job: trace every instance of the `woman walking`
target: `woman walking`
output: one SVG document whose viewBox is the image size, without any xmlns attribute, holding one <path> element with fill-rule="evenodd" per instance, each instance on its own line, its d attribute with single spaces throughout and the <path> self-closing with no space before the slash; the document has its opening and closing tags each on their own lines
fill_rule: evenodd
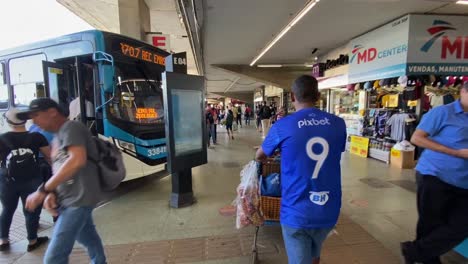
<svg viewBox="0 0 468 264">
<path fill-rule="evenodd" d="M 232 127 L 234 118 L 233 111 L 229 109 L 227 112 L 226 121 L 226 127 L 228 135 L 228 137 L 231 137 L 231 139 L 234 139 Z"/>
</svg>

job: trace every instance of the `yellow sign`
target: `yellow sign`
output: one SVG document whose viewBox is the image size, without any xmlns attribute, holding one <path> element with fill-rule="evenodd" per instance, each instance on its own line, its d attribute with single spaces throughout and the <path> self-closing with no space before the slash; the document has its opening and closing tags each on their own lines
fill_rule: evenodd
<svg viewBox="0 0 468 264">
<path fill-rule="evenodd" d="M 147 119 L 156 118 L 159 116 L 154 108 L 137 108 L 136 117 L 138 119 Z"/>
<path fill-rule="evenodd" d="M 49 68 L 49 72 L 55 74 L 61 75 L 63 74 L 63 70 L 58 68 L 51 68 L 53 67 Z"/>
<path fill-rule="evenodd" d="M 165 66 L 165 58 L 153 52 L 145 50 L 139 47 L 135 47 L 126 43 L 120 43 L 121 49 L 121 51 L 123 55 L 146 61 Z"/>
<path fill-rule="evenodd" d="M 409 100 L 407 104 L 409 107 L 414 107 L 418 105 L 418 101 L 416 100 Z"/>
<path fill-rule="evenodd" d="M 401 151 L 397 150 L 396 150 L 392 148 L 391 151 L 391 156 L 397 158 L 401 156 Z"/>
<path fill-rule="evenodd" d="M 366 157 L 368 156 L 369 144 L 369 138 L 362 137 L 356 136 L 351 136 L 351 140 L 350 151 L 351 153 L 357 155 L 361 157 Z"/>
</svg>

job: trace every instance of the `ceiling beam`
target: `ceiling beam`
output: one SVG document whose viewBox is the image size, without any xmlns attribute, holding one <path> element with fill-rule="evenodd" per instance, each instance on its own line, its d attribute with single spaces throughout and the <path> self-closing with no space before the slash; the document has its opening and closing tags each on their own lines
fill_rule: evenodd
<svg viewBox="0 0 468 264">
<path fill-rule="evenodd" d="M 232 73 L 238 76 L 246 77 L 257 81 L 275 86 L 290 91 L 291 85 L 294 80 L 301 75 L 310 74 L 311 69 L 305 69 L 301 67 L 266 68 L 252 67 L 248 65 L 226 64 L 214 64 L 210 66 Z"/>
<path fill-rule="evenodd" d="M 226 93 L 236 84 L 239 79 L 241 79 L 241 77 L 236 77 L 234 81 L 232 81 L 224 91 L 224 93 Z"/>
<path fill-rule="evenodd" d="M 230 92 L 221 94 L 217 93 L 212 93 L 220 96 L 221 97 L 225 97 L 240 100 L 251 105 L 252 105 L 254 98 L 254 92 L 252 91 L 250 92 Z"/>
</svg>

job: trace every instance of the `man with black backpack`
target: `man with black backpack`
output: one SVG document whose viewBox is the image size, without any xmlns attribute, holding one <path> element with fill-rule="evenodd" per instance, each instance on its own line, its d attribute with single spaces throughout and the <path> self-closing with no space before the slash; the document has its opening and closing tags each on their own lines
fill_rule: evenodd
<svg viewBox="0 0 468 264">
<path fill-rule="evenodd" d="M 38 159 L 39 151 L 43 154 L 45 160 L 50 160 L 50 147 L 45 137 L 38 133 L 28 133 L 25 127 L 26 122 L 17 118 L 16 115 L 19 111 L 15 108 L 10 108 L 4 115 L 5 120 L 12 129 L 12 131 L 0 135 L 0 158 L 1 162 L 0 185 L 0 198 L 2 205 L 2 213 L 0 219 L 0 239 L 1 237 L 0 251 L 4 251 L 10 249 L 9 237 L 9 233 L 13 217 L 17 208 L 19 197 L 25 207 L 27 196 L 36 191 L 43 181 L 43 177 L 40 173 L 40 167 Z M 37 237 L 38 226 L 42 207 L 39 207 L 33 211 L 23 210 L 26 223 L 27 237 L 29 241 L 27 251 L 31 251 L 48 241 L 48 237 Z"/>
<path fill-rule="evenodd" d="M 102 187 L 100 180 L 99 162 L 89 162 L 101 160 L 97 142 L 83 123 L 68 120 L 65 112 L 54 100 L 47 98 L 39 98 L 32 101 L 27 111 L 17 114 L 18 118 L 23 120 L 31 118 L 35 124 L 46 131 L 55 133 L 55 138 L 52 145 L 53 175 L 46 183 L 41 185 L 36 192 L 29 196 L 26 203 L 26 208 L 33 211 L 44 201 L 44 207 L 54 214 L 58 211 L 60 215 L 54 229 L 52 239 L 44 257 L 44 264 L 68 263 L 68 258 L 76 241 L 85 246 L 93 264 L 105 264 L 106 260 L 102 243 L 94 225 L 92 217 L 92 211 L 101 199 Z"/>
</svg>

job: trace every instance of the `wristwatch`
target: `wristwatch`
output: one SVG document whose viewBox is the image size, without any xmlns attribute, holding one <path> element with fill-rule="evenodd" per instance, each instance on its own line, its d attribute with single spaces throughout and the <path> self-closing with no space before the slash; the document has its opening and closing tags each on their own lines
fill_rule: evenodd
<svg viewBox="0 0 468 264">
<path fill-rule="evenodd" d="M 43 183 L 38 187 L 38 191 L 43 193 L 48 194 L 52 192 L 47 190 L 45 188 L 45 183 Z"/>
</svg>

